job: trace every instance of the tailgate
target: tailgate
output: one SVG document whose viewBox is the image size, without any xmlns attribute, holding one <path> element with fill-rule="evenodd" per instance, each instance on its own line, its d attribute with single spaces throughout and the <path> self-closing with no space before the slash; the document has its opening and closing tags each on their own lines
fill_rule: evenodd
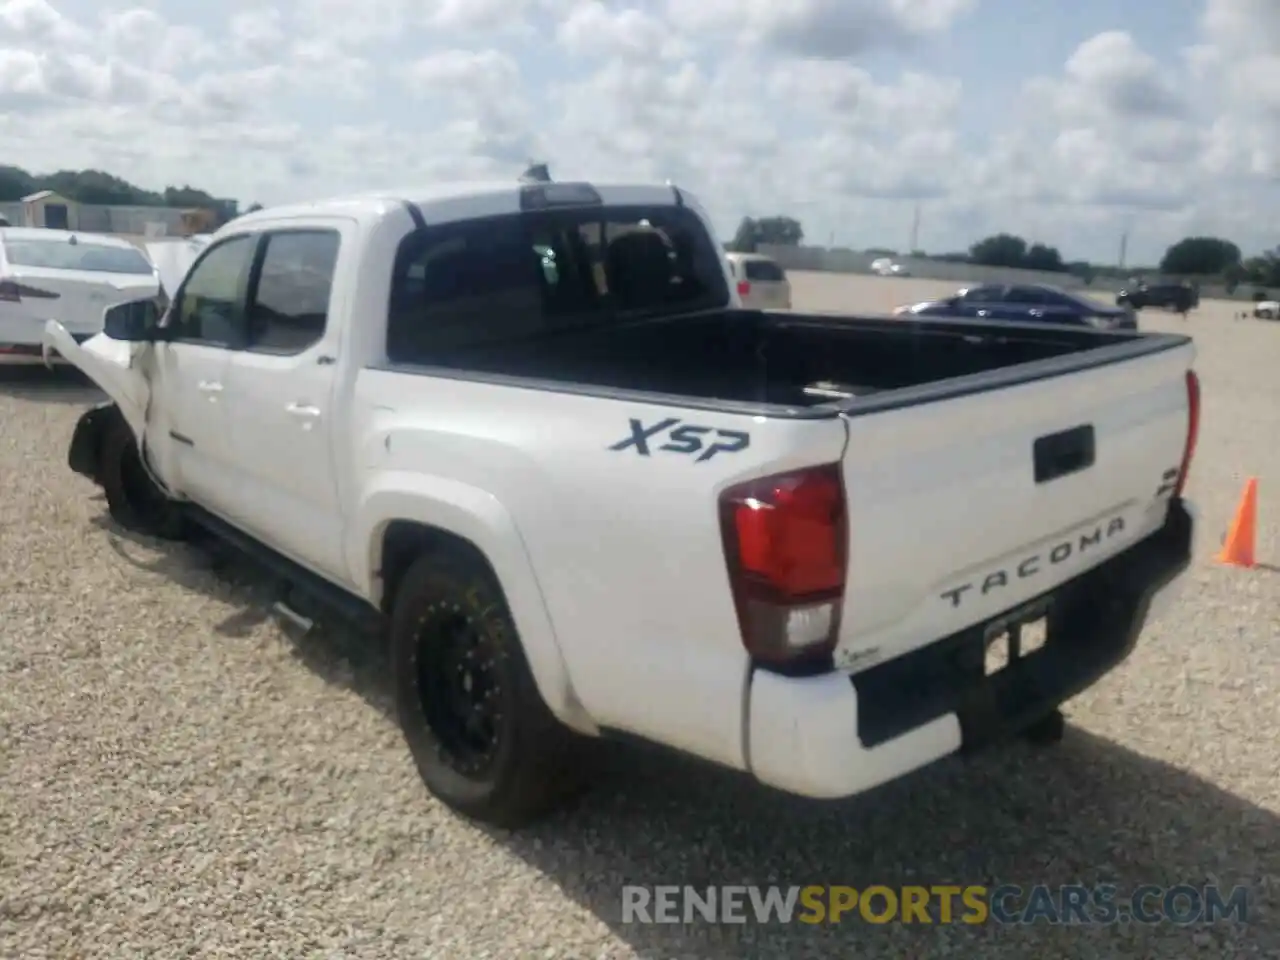
<svg viewBox="0 0 1280 960">
<path fill-rule="evenodd" d="M 1161 526 L 1183 455 L 1189 420 L 1186 374 L 1195 355 L 1190 342 L 1167 349 L 1058 376 L 902 408 L 847 416 L 849 441 L 843 464 L 849 509 L 849 568 L 835 664 L 849 670 L 861 670 L 993 617 L 1050 590 L 1128 548 Z"/>
</svg>

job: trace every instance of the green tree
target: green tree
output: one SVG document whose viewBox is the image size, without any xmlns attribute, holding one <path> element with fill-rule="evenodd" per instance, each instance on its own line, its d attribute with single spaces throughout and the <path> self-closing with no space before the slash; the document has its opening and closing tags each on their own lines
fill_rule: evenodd
<svg viewBox="0 0 1280 960">
<path fill-rule="evenodd" d="M 215 197 L 204 190 L 187 185 L 181 187 L 167 186 L 161 191 L 146 190 L 105 171 L 91 169 L 81 170 L 66 169 L 44 174 L 35 174 L 15 166 L 0 166 L 0 202 L 15 202 L 32 193 L 48 189 L 77 202 L 95 205 L 197 207 L 214 210 L 220 223 L 225 222 L 238 215 L 238 202 L 233 199 Z"/>
<path fill-rule="evenodd" d="M 149 191 L 145 191 L 105 171 L 88 169 L 79 171 L 71 170 L 60 170 L 53 173 L 32 178 L 39 181 L 38 189 L 49 189 L 68 198 L 82 203 L 94 205 L 128 205 L 151 206 L 164 204 L 162 195 Z"/>
<path fill-rule="evenodd" d="M 1023 238 L 1006 233 L 1000 233 L 979 241 L 970 248 L 969 258 L 972 263 L 987 266 L 1017 268 L 1022 266 L 1028 252 L 1027 243 Z"/>
<path fill-rule="evenodd" d="M 1186 237 L 1169 247 L 1159 266 L 1160 272 L 1172 275 L 1211 275 L 1222 274 L 1242 263 L 1241 249 L 1235 244 L 1220 237 Z"/>
<path fill-rule="evenodd" d="M 1091 285 L 1095 278 L 1096 274 L 1096 270 L 1093 265 L 1085 261 L 1073 261 L 1066 266 L 1066 271 L 1082 280 L 1087 285 Z"/>
<path fill-rule="evenodd" d="M 972 246 L 966 259 L 972 263 L 987 266 L 1057 272 L 1064 272 L 1067 268 L 1058 249 L 1039 242 L 1029 244 L 1021 237 L 1006 233 L 1000 233 L 979 241 Z"/>
<path fill-rule="evenodd" d="M 747 253 L 755 253 L 757 232 L 756 221 L 748 217 L 744 217 L 740 222 L 733 238 L 727 246 L 730 252 Z"/>
<path fill-rule="evenodd" d="M 1032 244 L 1023 259 L 1022 266 L 1026 269 L 1050 272 L 1063 272 L 1067 269 L 1059 251 L 1055 248 L 1038 242 Z"/>
<path fill-rule="evenodd" d="M 0 166 L 0 202 L 18 202 L 24 197 L 36 191 L 37 187 L 31 174 L 21 168 L 10 166 Z"/>
<path fill-rule="evenodd" d="M 792 246 L 798 246 L 803 242 L 804 234 L 803 229 L 799 221 L 791 217 L 779 215 L 760 219 L 756 221 L 756 236 L 758 244 L 766 244 Z"/>
<path fill-rule="evenodd" d="M 1280 247 L 1248 259 L 1241 265 L 1241 279 L 1246 282 L 1261 286 L 1280 286 Z"/>
<path fill-rule="evenodd" d="M 732 252 L 750 253 L 756 251 L 760 244 L 796 246 L 802 243 L 804 235 L 802 225 L 793 218 L 785 216 L 774 216 L 766 218 L 754 219 L 746 216 L 742 219 L 728 248 Z"/>
</svg>

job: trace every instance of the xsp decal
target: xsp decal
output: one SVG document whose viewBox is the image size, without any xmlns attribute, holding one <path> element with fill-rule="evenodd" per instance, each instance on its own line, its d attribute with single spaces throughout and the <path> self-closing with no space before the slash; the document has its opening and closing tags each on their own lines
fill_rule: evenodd
<svg viewBox="0 0 1280 960">
<path fill-rule="evenodd" d="M 679 418 L 670 417 L 649 425 L 636 418 L 630 418 L 630 435 L 609 447 L 613 452 L 634 448 L 637 454 L 648 457 L 655 450 L 691 456 L 697 454 L 695 462 L 707 461 L 717 454 L 737 453 L 749 448 L 750 438 L 746 432 L 720 429 L 708 426 L 681 423 Z"/>
</svg>

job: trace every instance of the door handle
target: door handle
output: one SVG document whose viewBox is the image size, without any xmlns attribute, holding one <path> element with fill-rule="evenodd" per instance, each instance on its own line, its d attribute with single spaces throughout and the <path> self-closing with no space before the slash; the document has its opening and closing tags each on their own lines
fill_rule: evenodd
<svg viewBox="0 0 1280 960">
<path fill-rule="evenodd" d="M 976 312 L 977 317 L 986 317 L 990 315 L 990 311 L 983 309 L 981 309 Z"/>
<path fill-rule="evenodd" d="M 295 403 L 291 403 L 286 406 L 286 411 L 291 415 L 300 419 L 313 420 L 320 418 L 321 413 L 320 408 L 310 405 Z"/>
<path fill-rule="evenodd" d="M 208 393 L 220 393 L 223 389 L 223 385 L 215 381 L 199 381 L 198 388 L 201 392 Z"/>
</svg>

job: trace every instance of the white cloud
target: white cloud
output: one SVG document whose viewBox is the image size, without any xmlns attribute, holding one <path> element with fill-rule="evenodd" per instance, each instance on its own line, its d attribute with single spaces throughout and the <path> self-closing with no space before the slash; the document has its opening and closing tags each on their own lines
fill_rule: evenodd
<svg viewBox="0 0 1280 960">
<path fill-rule="evenodd" d="M 1195 52 L 1193 63 L 1195 76 L 1217 95 L 1222 111 L 1214 130 L 1218 144 L 1214 153 L 1215 167 L 1223 172 L 1280 180 L 1280 8 L 1267 0 L 1207 0 L 1203 23 L 1205 44 Z"/>
<path fill-rule="evenodd" d="M 260 7 L 250 10 L 242 10 L 231 15 L 229 22 L 229 31 L 233 51 L 241 57 L 254 61 L 271 61 L 287 39 L 283 14 L 276 7 Z"/>
<path fill-rule="evenodd" d="M 692 51 L 690 43 L 659 15 L 639 9 L 612 7 L 601 0 L 584 0 L 570 8 L 557 28 L 557 39 L 570 54 L 587 60 L 622 59 L 633 63 L 655 59 L 671 60 L 689 56 Z"/>
<path fill-rule="evenodd" d="M 899 45 L 913 38 L 945 31 L 956 19 L 975 8 L 977 0 L 794 0 L 784 3 L 773 0 L 701 0 L 697 3 L 668 0 L 667 7 L 671 20 L 694 31 L 719 30 L 746 42 L 805 56 L 830 57 L 854 56 L 887 45 Z"/>
<path fill-rule="evenodd" d="M 348 48 L 363 48 L 412 33 L 425 38 L 446 34 L 455 37 L 462 35 L 486 42 L 500 35 L 524 35 L 528 26 L 528 19 L 545 3 L 550 4 L 554 0 L 358 0 L 296 0 L 296 22 L 309 34 L 328 38 Z"/>
<path fill-rule="evenodd" d="M 1272 0 L 1205 0 L 1194 50 L 1144 49 L 1150 30 L 1099 27 L 1059 64 L 1045 64 L 1041 76 L 1012 76 L 1008 101 L 991 106 L 970 71 L 1001 52 L 970 38 L 965 56 L 955 56 L 946 35 L 983 11 L 979 0 L 416 0 L 287 0 L 227 7 L 204 0 L 136 0 L 90 7 L 85 0 L 0 0 L 0 161 L 42 170 L 93 165 L 151 188 L 189 182 L 219 193 L 270 202 L 440 177 L 514 176 L 526 158 L 546 158 L 558 176 L 673 178 L 699 192 L 727 233 L 740 215 L 795 212 L 814 236 L 861 245 L 904 246 L 914 202 L 926 202 L 924 242 L 932 248 L 960 248 L 988 229 L 1007 229 L 1060 245 L 1068 255 L 1107 256 L 1126 225 L 1155 251 L 1189 229 L 1223 232 L 1249 248 L 1277 242 L 1267 232 L 1280 208 L 1280 7 Z"/>
<path fill-rule="evenodd" d="M 0 4 L 0 33 L 37 43 L 70 42 L 83 42 L 89 38 L 84 28 L 73 23 L 57 11 L 45 0 L 3 0 Z"/>
</svg>

